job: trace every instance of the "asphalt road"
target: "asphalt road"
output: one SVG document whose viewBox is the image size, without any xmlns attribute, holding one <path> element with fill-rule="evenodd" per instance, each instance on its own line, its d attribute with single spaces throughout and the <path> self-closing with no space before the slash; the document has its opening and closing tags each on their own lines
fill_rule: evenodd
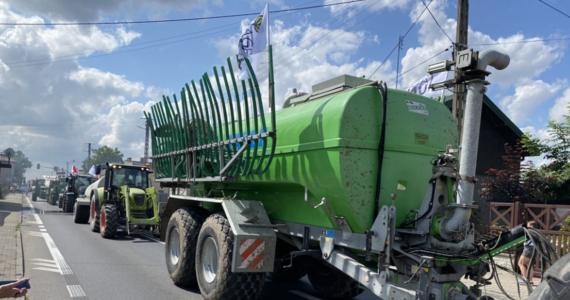
<svg viewBox="0 0 570 300">
<path fill-rule="evenodd" d="M 202 299 L 198 289 L 185 289 L 175 286 L 170 279 L 166 269 L 163 244 L 151 236 L 141 235 L 128 236 L 121 230 L 116 238 L 111 240 L 103 239 L 100 234 L 91 232 L 88 224 L 74 224 L 71 213 L 62 213 L 58 207 L 49 205 L 42 198 L 28 206 L 29 201 L 24 201 L 22 232 L 23 239 L 25 276 L 31 279 L 32 288 L 28 294 L 30 300 L 69 299 L 79 300 L 88 299 L 94 300 L 101 299 Z M 295 283 L 286 284 L 272 281 L 268 276 L 260 300 L 314 300 L 321 299 L 311 286 L 306 277 Z M 378 299 L 368 291 L 354 299 L 364 300 Z"/>
</svg>

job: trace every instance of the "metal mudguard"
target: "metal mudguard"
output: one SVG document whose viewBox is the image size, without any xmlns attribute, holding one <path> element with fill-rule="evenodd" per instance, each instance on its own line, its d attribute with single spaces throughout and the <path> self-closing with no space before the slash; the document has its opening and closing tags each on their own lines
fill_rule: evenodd
<svg viewBox="0 0 570 300">
<path fill-rule="evenodd" d="M 277 238 L 274 230 L 275 226 L 271 223 L 267 214 L 261 202 L 257 201 L 233 200 L 226 200 L 221 202 L 234 234 L 234 244 L 232 264 L 231 269 L 233 273 L 244 272 L 273 272 L 276 243 Z"/>
</svg>

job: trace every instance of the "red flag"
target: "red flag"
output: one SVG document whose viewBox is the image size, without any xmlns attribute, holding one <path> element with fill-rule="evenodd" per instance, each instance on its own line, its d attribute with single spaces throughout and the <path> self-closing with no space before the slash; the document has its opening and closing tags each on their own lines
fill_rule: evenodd
<svg viewBox="0 0 570 300">
<path fill-rule="evenodd" d="M 78 173 L 78 171 L 75 165 L 76 164 L 73 164 L 72 169 L 72 173 Z"/>
</svg>

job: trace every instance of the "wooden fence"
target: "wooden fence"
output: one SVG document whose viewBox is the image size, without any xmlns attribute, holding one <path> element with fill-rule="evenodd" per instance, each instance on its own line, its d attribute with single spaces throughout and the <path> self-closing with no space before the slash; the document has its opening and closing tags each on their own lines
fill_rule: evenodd
<svg viewBox="0 0 570 300">
<path fill-rule="evenodd" d="M 536 228 L 540 230 L 551 243 L 560 257 L 570 252 L 570 225 L 566 224 L 565 219 L 570 217 L 570 205 L 533 204 L 516 202 L 512 203 L 495 202 L 485 203 L 476 203 L 479 207 L 478 211 L 474 213 L 474 218 L 477 231 L 484 234 L 488 234 L 500 229 L 509 228 L 509 229 L 532 220 L 536 221 Z M 540 274 L 542 268 L 539 265 L 538 259 L 535 265 L 535 273 Z M 522 251 L 522 246 L 516 252 L 515 256 L 517 260 Z M 567 231 L 559 231 L 562 227 Z M 544 270 L 548 267 L 544 265 Z M 563 211 L 563 213 L 558 212 Z"/>
</svg>

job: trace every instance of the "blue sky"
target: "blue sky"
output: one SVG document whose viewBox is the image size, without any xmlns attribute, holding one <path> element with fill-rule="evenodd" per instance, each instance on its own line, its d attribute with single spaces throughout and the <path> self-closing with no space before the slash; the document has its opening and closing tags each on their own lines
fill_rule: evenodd
<svg viewBox="0 0 570 300">
<path fill-rule="evenodd" d="M 63 26 L 0 25 L 0 147 L 22 150 L 34 164 L 63 166 L 74 159 L 79 165 L 86 156 L 87 143 L 117 147 L 128 157 L 139 158 L 143 156 L 144 136 L 142 113 L 165 94 L 178 93 L 184 84 L 223 63 L 226 57 L 236 54 L 238 37 L 253 17 L 235 17 L 195 21 L 146 24 Z M 310 91 L 311 85 L 341 74 L 369 77 L 376 70 L 372 79 L 386 81 L 394 89 L 398 59 L 397 50 L 388 55 L 420 15 L 418 22 L 405 37 L 400 55 L 400 79 L 397 87 L 403 90 L 425 75 L 427 64 L 451 58 L 449 48 L 455 38 L 457 1 L 434 0 L 428 5 L 441 30 L 420 0 L 367 0 L 363 2 L 270 15 L 271 35 L 274 53 L 277 104 L 281 104 L 291 90 Z M 570 37 L 570 18 L 537 1 L 504 1 L 479 0 L 470 2 L 469 31 L 469 46 L 476 50 L 495 49 L 511 56 L 511 65 L 501 72 L 490 68 L 488 96 L 522 129 L 542 138 L 546 137 L 546 125 L 549 119 L 560 120 L 570 102 L 569 63 L 566 53 Z M 160 1 L 138 0 L 73 1 L 61 0 L 1 0 L 0 5 L 0 23 L 102 22 L 151 20 L 206 17 L 260 12 L 268 1 L 214 0 L 166 0 Z M 347 0 L 270 0 L 270 11 L 342 2 Z M 559 0 L 543 1 L 570 15 L 570 2 Z M 49 171 L 30 169 L 27 176 L 42 175 Z M 260 81 L 266 81 L 266 76 L 260 74 Z"/>
</svg>

